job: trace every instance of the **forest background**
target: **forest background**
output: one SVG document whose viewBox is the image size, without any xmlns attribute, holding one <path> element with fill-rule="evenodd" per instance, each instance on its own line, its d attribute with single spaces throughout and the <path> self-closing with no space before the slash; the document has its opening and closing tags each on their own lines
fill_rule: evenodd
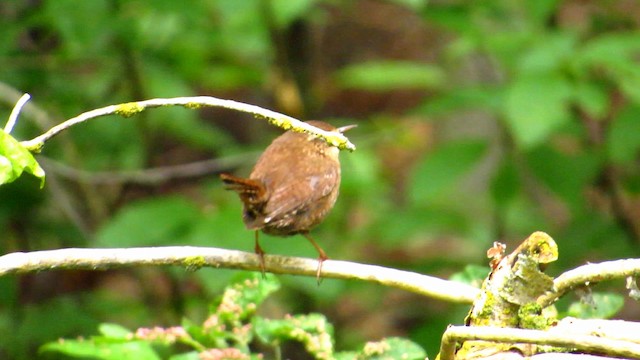
<svg viewBox="0 0 640 360">
<path fill-rule="evenodd" d="M 337 125 L 358 124 L 348 135 L 358 151 L 342 153 L 343 181 L 337 206 L 313 235 L 332 259 L 370 263 L 447 278 L 472 266 L 486 266 L 485 252 L 495 240 L 507 243 L 510 249 L 535 230 L 547 231 L 559 244 L 561 259 L 547 270 L 552 275 L 585 263 L 638 256 L 640 241 L 640 4 L 634 1 L 574 0 L 393 1 L 269 0 L 136 1 L 86 0 L 0 2 L 0 118 L 6 118 L 23 91 L 33 95 L 12 135 L 25 140 L 79 113 L 107 105 L 160 97 L 207 95 L 246 102 L 303 119 L 320 119 Z M 250 116 L 226 110 L 166 108 L 149 111 L 131 119 L 107 118 L 75 127 L 49 143 L 39 159 L 48 175 L 44 191 L 37 180 L 25 177 L 0 189 L 0 253 L 71 247 L 112 247 L 195 245 L 252 251 L 253 234 L 241 224 L 241 206 L 235 194 L 224 191 L 217 174 L 223 171 L 247 176 L 256 156 L 281 131 Z M 219 294 L 237 271 L 205 268 L 191 274 L 175 268 L 143 268 L 103 272 L 71 271 L 0 277 L 0 358 L 31 358 L 41 344 L 60 338 L 94 334 L 99 323 L 110 322 L 132 327 L 178 324 L 183 317 L 203 320 L 209 303 Z M 337 346 L 343 348 L 388 336 L 403 336 L 423 345 L 433 357 L 447 324 L 461 324 L 468 308 L 368 283 L 326 279 L 319 288 L 312 277 L 279 276 L 283 287 L 264 309 L 267 314 L 320 312 L 335 325 Z M 263 246 L 269 254 L 315 257 L 314 249 L 302 238 L 264 238 Z M 159 180 L 140 170 L 176 166 L 195 162 L 208 171 L 197 177 L 172 176 Z M 618 318 L 639 319 L 640 307 L 629 299 Z M 568 312 L 568 298 L 559 310 Z"/>
</svg>

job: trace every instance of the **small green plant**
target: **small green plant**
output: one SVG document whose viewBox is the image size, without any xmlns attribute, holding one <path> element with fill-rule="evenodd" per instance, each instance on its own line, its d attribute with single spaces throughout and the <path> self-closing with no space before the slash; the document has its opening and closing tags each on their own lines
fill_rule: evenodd
<svg viewBox="0 0 640 360">
<path fill-rule="evenodd" d="M 144 360 L 169 359 L 173 360 L 206 359 L 250 359 L 281 358 L 281 345 L 288 341 L 300 342 L 309 354 L 318 359 L 426 359 L 426 353 L 420 346 L 408 340 L 399 338 L 387 338 L 380 341 L 367 343 L 360 350 L 347 352 L 334 352 L 333 327 L 322 314 L 288 315 L 281 319 L 268 319 L 256 314 L 258 306 L 271 294 L 280 288 L 280 284 L 275 276 L 268 275 L 263 279 L 260 274 L 246 272 L 238 275 L 226 288 L 222 296 L 213 303 L 208 317 L 201 324 L 185 319 L 180 326 L 168 327 L 140 328 L 134 332 L 115 324 L 102 324 L 99 328 L 99 334 L 88 339 L 63 339 L 43 345 L 40 352 L 63 354 L 70 357 L 85 357 L 97 359 L 131 359 Z M 256 348 L 267 350 L 269 354 L 260 353 Z"/>
</svg>

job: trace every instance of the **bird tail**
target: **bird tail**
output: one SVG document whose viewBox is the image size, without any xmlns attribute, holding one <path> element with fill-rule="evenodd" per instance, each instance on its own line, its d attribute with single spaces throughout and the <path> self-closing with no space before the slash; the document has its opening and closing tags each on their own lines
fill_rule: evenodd
<svg viewBox="0 0 640 360">
<path fill-rule="evenodd" d="M 264 186 L 261 182 L 257 180 L 241 178 L 228 174 L 223 173 L 219 176 L 226 186 L 226 190 L 232 190 L 237 192 L 243 202 L 253 204 L 263 201 L 266 191 Z"/>
</svg>

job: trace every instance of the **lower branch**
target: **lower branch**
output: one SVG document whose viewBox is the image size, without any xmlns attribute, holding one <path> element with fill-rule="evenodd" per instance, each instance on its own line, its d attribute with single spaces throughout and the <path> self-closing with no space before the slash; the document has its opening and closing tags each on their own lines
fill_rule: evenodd
<svg viewBox="0 0 640 360">
<path fill-rule="evenodd" d="M 259 257 L 255 254 L 239 251 L 205 247 L 176 246 L 168 247 L 94 249 L 73 248 L 30 252 L 18 252 L 0 256 L 0 275 L 27 273 L 63 269 L 105 270 L 123 267 L 172 265 L 183 266 L 190 270 L 196 270 L 202 267 L 226 268 L 259 271 L 260 267 Z M 416 273 L 377 266 L 344 261 L 328 260 L 323 263 L 322 278 L 363 280 L 397 288 L 449 302 L 471 304 L 479 290 L 464 284 Z M 264 255 L 266 270 L 273 273 L 316 276 L 317 260 L 273 255 Z"/>
<path fill-rule="evenodd" d="M 454 352 L 457 344 L 466 341 L 484 341 L 516 344 L 517 343 L 558 346 L 569 349 L 575 349 L 587 353 L 595 353 L 627 358 L 640 359 L 640 344 L 633 343 L 628 341 L 606 339 L 598 336 L 586 335 L 579 335 L 554 331 L 527 330 L 523 329 L 487 327 L 475 327 L 457 326 L 446 329 L 441 342 L 440 360 L 455 360 Z"/>
</svg>

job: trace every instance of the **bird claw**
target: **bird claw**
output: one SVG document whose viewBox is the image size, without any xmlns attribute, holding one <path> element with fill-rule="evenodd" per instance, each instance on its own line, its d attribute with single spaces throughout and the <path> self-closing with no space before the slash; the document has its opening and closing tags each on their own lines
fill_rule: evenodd
<svg viewBox="0 0 640 360">
<path fill-rule="evenodd" d="M 325 254 L 324 258 L 323 256 L 322 256 L 318 258 L 318 264 L 316 274 L 317 284 L 319 287 L 322 282 L 321 274 L 324 261 L 328 259 Z"/>
</svg>

